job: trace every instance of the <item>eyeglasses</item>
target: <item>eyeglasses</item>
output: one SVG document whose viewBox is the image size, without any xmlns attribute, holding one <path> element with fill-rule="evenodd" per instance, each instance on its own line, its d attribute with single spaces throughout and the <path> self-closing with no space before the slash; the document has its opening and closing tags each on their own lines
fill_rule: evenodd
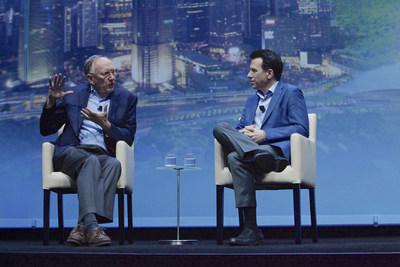
<svg viewBox="0 0 400 267">
<path fill-rule="evenodd" d="M 113 69 L 105 72 L 99 73 L 91 73 L 94 74 L 98 74 L 104 77 L 110 77 L 111 75 L 111 74 L 115 76 L 117 76 L 118 75 L 117 70 Z"/>
</svg>

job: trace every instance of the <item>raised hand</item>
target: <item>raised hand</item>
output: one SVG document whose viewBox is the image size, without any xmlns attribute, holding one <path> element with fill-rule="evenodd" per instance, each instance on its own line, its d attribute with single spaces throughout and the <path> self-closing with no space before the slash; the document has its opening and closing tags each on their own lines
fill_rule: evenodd
<svg viewBox="0 0 400 267">
<path fill-rule="evenodd" d="M 46 107 L 48 108 L 55 105 L 56 101 L 61 98 L 65 96 L 73 93 L 73 91 L 68 91 L 64 92 L 63 89 L 64 84 L 66 79 L 66 77 L 61 75 L 61 73 L 54 75 L 54 81 L 50 76 L 49 81 L 49 89 L 48 98 L 46 103 Z"/>
</svg>

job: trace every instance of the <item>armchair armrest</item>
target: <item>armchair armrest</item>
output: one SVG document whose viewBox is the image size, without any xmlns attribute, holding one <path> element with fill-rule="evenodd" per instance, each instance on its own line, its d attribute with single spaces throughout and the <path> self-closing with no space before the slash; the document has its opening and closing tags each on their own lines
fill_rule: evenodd
<svg viewBox="0 0 400 267">
<path fill-rule="evenodd" d="M 124 188 L 130 192 L 132 192 L 133 188 L 134 176 L 134 145 L 133 143 L 131 147 L 124 141 L 118 141 L 116 145 L 116 159 L 120 161 L 121 165 L 121 175 L 117 185 L 117 188 Z"/>
<path fill-rule="evenodd" d="M 216 139 L 214 139 L 214 143 L 215 165 L 215 181 L 216 185 L 230 185 L 232 184 L 232 180 L 230 172 L 228 168 L 227 156 L 227 152 L 224 149 Z"/>
<path fill-rule="evenodd" d="M 300 176 L 301 182 L 307 184 L 311 186 L 315 186 L 316 170 L 316 142 L 297 133 L 291 134 L 291 165 L 296 171 Z"/>
<path fill-rule="evenodd" d="M 215 163 L 215 173 L 220 172 L 226 167 L 228 167 L 227 160 L 227 155 L 224 150 L 224 149 L 220 143 L 215 139 L 214 140 L 214 145 Z"/>
<path fill-rule="evenodd" d="M 53 171 L 53 160 L 52 160 L 54 152 L 54 145 L 49 142 L 44 142 L 42 145 L 42 171 L 43 183 L 45 179 L 45 178 L 49 176 Z"/>
</svg>

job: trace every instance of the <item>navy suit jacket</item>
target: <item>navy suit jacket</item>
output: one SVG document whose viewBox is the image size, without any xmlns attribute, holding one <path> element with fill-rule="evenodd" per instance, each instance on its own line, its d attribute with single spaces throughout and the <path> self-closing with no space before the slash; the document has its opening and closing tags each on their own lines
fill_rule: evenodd
<svg viewBox="0 0 400 267">
<path fill-rule="evenodd" d="M 87 106 L 90 92 L 90 85 L 79 86 L 69 89 L 75 93 L 66 96 L 58 101 L 52 108 L 46 109 L 44 106 L 40 120 L 40 133 L 45 136 L 56 133 L 61 126 L 65 124 L 63 132 L 54 143 L 55 149 L 53 159 L 57 160 L 62 152 L 71 145 L 76 145 L 80 144 L 79 133 L 83 120 L 79 112 Z M 137 97 L 125 89 L 116 87 L 110 95 L 110 104 L 108 108 L 108 119 L 111 124 L 111 136 L 104 135 L 105 144 L 110 155 L 115 156 L 116 143 L 121 139 L 131 145 L 133 144 L 136 127 L 136 113 Z"/>
<path fill-rule="evenodd" d="M 286 159 L 290 162 L 290 136 L 294 133 L 298 133 L 306 137 L 309 137 L 309 126 L 307 109 L 302 91 L 298 88 L 292 85 L 281 82 L 279 82 L 276 88 L 266 111 L 265 117 L 262 123 L 261 129 L 265 131 L 266 136 L 266 140 L 263 144 L 275 146 L 281 149 Z M 236 128 L 238 130 L 250 125 L 254 125 L 254 119 L 259 99 L 259 95 L 255 94 L 248 98 L 245 108 Z"/>
</svg>

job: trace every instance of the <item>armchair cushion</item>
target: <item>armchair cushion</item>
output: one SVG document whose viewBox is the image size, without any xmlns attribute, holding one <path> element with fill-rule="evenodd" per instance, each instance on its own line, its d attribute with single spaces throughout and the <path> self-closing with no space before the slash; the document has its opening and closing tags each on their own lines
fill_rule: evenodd
<svg viewBox="0 0 400 267">
<path fill-rule="evenodd" d="M 55 172 L 53 168 L 53 161 L 54 145 L 49 142 L 45 142 L 42 146 L 42 163 L 43 185 L 43 189 L 51 190 L 52 189 L 75 189 L 76 185 L 75 181 L 65 174 L 61 172 Z M 125 188 L 126 192 L 132 193 L 133 189 L 134 175 L 134 144 L 130 147 L 125 141 L 118 141 L 116 148 L 116 158 L 120 161 L 121 165 L 121 175 L 117 184 L 117 188 Z"/>
</svg>

